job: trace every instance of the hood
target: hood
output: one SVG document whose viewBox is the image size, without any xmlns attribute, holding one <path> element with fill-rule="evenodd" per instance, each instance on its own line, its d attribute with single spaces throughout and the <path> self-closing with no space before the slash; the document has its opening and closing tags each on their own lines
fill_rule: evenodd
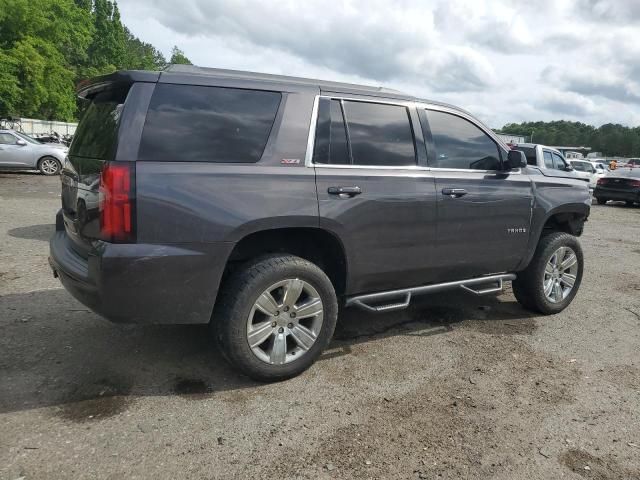
<svg viewBox="0 0 640 480">
<path fill-rule="evenodd" d="M 63 150 L 68 150 L 68 146 L 64 144 L 60 143 L 44 143 L 40 146 L 45 147 L 49 147 L 58 149 Z"/>
</svg>

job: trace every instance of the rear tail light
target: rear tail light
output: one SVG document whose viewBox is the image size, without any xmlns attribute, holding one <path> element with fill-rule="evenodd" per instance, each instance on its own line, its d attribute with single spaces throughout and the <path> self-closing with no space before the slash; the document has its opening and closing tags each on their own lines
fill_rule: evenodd
<svg viewBox="0 0 640 480">
<path fill-rule="evenodd" d="M 106 162 L 101 172 L 100 189 L 100 202 L 99 206 L 101 238 L 106 241 L 117 243 L 128 243 L 135 242 L 135 227 L 134 222 L 135 208 L 135 164 L 131 162 L 119 162 Z"/>
<path fill-rule="evenodd" d="M 634 187 L 640 187 L 640 180 L 631 180 L 629 183 Z"/>
<path fill-rule="evenodd" d="M 597 181 L 597 185 L 603 185 L 607 183 L 607 180 L 604 178 L 599 178 Z"/>
</svg>

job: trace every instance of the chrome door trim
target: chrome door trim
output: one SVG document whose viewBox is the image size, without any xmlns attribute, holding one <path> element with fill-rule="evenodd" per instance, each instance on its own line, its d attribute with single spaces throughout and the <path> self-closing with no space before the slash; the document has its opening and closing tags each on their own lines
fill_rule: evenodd
<svg viewBox="0 0 640 480">
<path fill-rule="evenodd" d="M 379 99 L 373 100 L 346 96 L 319 94 L 315 96 L 310 124 L 308 133 L 307 148 L 305 155 L 305 166 L 313 168 L 323 168 L 379 170 L 387 170 L 429 172 L 450 172 L 496 174 L 504 173 L 515 174 L 522 174 L 522 169 L 512 171 L 463 169 L 433 167 L 416 165 L 398 166 L 363 165 L 343 165 L 317 164 L 313 162 L 313 154 L 315 143 L 315 133 L 317 125 L 318 109 L 320 98 L 334 99 L 342 101 L 352 101 L 393 105 L 409 108 L 437 110 L 459 116 L 469 121 L 485 133 L 504 150 L 509 151 L 503 143 L 493 132 L 472 116 L 462 111 L 439 105 L 421 102 L 403 101 L 394 101 Z"/>
</svg>

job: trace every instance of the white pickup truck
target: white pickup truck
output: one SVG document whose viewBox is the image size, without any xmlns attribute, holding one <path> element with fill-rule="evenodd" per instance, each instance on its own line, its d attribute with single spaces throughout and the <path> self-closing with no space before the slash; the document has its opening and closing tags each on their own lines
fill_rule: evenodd
<svg viewBox="0 0 640 480">
<path fill-rule="evenodd" d="M 578 174 L 571 165 L 569 161 L 565 159 L 563 155 L 560 151 L 548 146 L 538 144 L 522 143 L 513 148 L 521 151 L 526 155 L 528 165 L 537 167 L 549 174 L 553 176 L 576 178 L 589 182 L 590 178 Z"/>
</svg>

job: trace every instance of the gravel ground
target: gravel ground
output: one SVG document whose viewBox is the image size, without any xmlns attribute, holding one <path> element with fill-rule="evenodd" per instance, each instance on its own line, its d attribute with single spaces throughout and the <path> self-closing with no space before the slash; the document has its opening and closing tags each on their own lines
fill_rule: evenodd
<svg viewBox="0 0 640 480">
<path fill-rule="evenodd" d="M 131 478 L 355 478 L 640 479 L 640 208 L 594 205 L 582 241 L 587 262 L 582 288 L 570 308 L 553 317 L 535 317 L 519 307 L 509 289 L 497 297 L 476 297 L 460 293 L 430 296 L 401 313 L 374 316 L 347 310 L 341 317 L 335 341 L 312 369 L 296 379 L 277 384 L 258 384 L 236 374 L 211 347 L 204 326 L 118 326 L 101 319 L 73 299 L 52 276 L 47 264 L 48 240 L 59 201 L 59 179 L 30 174 L 0 173 L 0 479 Z"/>
</svg>

